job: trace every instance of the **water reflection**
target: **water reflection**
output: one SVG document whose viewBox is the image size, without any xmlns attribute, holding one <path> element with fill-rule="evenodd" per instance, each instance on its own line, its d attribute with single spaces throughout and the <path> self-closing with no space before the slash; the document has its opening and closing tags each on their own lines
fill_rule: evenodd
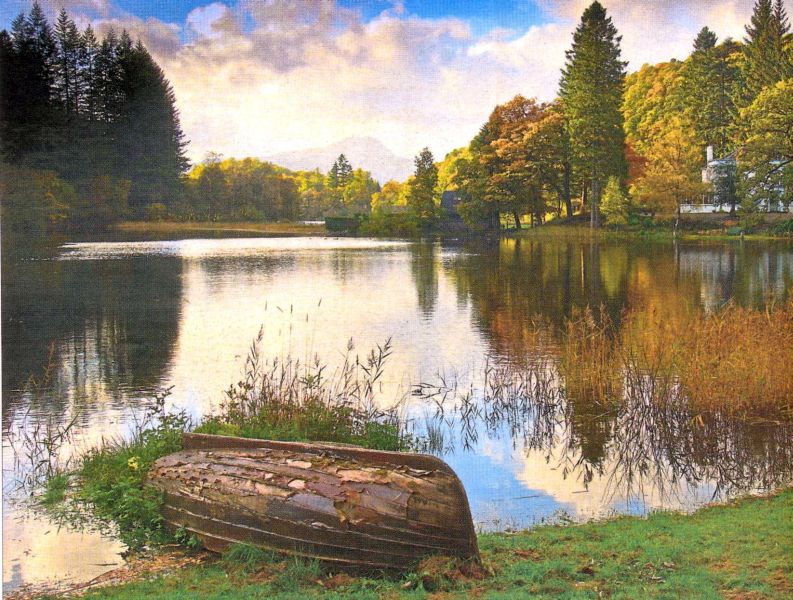
<svg viewBox="0 0 793 600">
<path fill-rule="evenodd" d="M 4 253 L 2 295 L 3 435 L 27 418 L 55 416 L 65 421 L 78 411 L 84 445 L 124 430 L 129 413 L 158 386 L 174 386 L 173 402 L 200 417 L 221 399 L 221 391 L 238 378 L 248 344 L 263 323 L 265 331 L 264 352 L 306 358 L 316 353 L 333 364 L 351 337 L 360 353 L 392 336 L 395 353 L 387 367 L 381 399 L 387 403 L 401 398 L 418 382 L 480 371 L 485 355 L 510 365 L 542 364 L 549 357 L 533 356 L 536 315 L 558 327 L 575 309 L 602 305 L 612 321 L 619 324 L 626 309 L 678 320 L 691 311 L 712 311 L 728 300 L 756 306 L 788 296 L 793 285 L 793 252 L 788 244 L 650 244 L 598 241 L 512 239 L 490 242 L 387 242 L 353 239 L 308 238 L 236 239 L 70 244 L 43 261 Z M 527 525 L 563 509 L 584 516 L 662 507 L 692 508 L 723 491 L 770 488 L 790 477 L 790 430 L 777 425 L 751 426 L 716 417 L 702 422 L 637 404 L 612 413 L 582 399 L 558 397 L 544 403 L 529 401 L 483 407 L 482 381 L 472 377 L 468 420 L 450 408 L 435 432 L 452 451 L 445 455 L 465 483 L 477 523 L 486 528 Z M 20 536 L 8 540 L 3 581 L 35 577 L 32 571 L 13 571 L 12 560 L 38 541 Z M 21 391 L 27 376 L 43 371 L 52 356 L 52 386 L 37 397 Z M 419 420 L 435 414 L 435 402 L 414 400 L 409 415 Z M 19 531 L 13 511 L 6 510 L 4 519 Z M 111 555 L 117 549 L 95 542 Z"/>
<path fill-rule="evenodd" d="M 625 392 L 624 401 L 606 408 L 566 395 L 552 357 L 534 354 L 525 367 L 519 368 L 505 361 L 485 366 L 483 375 L 461 383 L 455 380 L 439 385 L 419 385 L 415 394 L 436 409 L 419 427 L 432 444 L 437 454 L 454 457 L 462 451 L 478 453 L 498 442 L 507 442 L 516 465 L 515 476 L 533 490 L 552 493 L 558 502 L 572 508 L 574 518 L 587 518 L 612 511 L 641 513 L 654 508 L 682 508 L 743 493 L 770 491 L 793 480 L 793 427 L 789 424 L 747 422 L 717 411 L 703 414 L 692 410 L 683 396 L 672 396 L 662 403 L 648 388 Z M 551 514 L 546 513 L 522 518 L 510 515 L 512 526 L 522 526 Z"/>
</svg>

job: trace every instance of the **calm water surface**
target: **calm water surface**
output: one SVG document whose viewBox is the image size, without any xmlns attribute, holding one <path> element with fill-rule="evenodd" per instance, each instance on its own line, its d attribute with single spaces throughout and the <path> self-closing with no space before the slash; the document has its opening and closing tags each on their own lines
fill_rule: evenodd
<svg viewBox="0 0 793 600">
<path fill-rule="evenodd" d="M 405 414 L 419 434 L 430 424 L 442 440 L 443 457 L 459 473 L 468 493 L 475 522 L 481 530 L 521 528 L 546 520 L 581 520 L 618 513 L 642 514 L 657 508 L 690 508 L 735 494 L 768 490 L 791 479 L 791 430 L 777 425 L 752 426 L 724 421 L 692 423 L 691 417 L 635 405 L 605 416 L 573 397 L 551 408 L 524 402 L 497 406 L 475 391 L 471 400 L 477 409 L 461 420 L 458 400 L 449 396 L 444 407 L 410 393 L 419 382 L 457 382 L 458 390 L 477 389 L 487 365 L 521 362 L 531 355 L 532 319 L 539 315 L 557 325 L 579 308 L 601 305 L 618 323 L 625 309 L 651 311 L 671 320 L 692 311 L 714 311 L 729 301 L 756 306 L 788 297 L 793 286 L 793 250 L 786 244 L 593 242 L 510 239 L 487 243 L 413 242 L 320 238 L 237 238 L 67 244 L 45 257 L 6 259 L 3 266 L 2 315 L 4 489 L 12 491 L 14 463 L 7 436 L 50 420 L 64 423 L 77 416 L 76 448 L 90 446 L 105 437 L 127 434 L 135 412 L 158 388 L 173 386 L 170 402 L 200 418 L 220 402 L 223 390 L 239 378 L 249 344 L 263 325 L 265 356 L 320 357 L 338 365 L 350 339 L 360 354 L 391 337 L 393 347 L 380 400 L 384 405 L 405 400 Z M 48 578 L 90 578 L 121 562 L 121 544 L 96 533 L 59 529 L 46 519 L 6 503 L 4 507 L 3 582 L 7 588 Z M 28 376 L 42 373 L 51 365 L 48 389 L 36 394 L 23 392 Z"/>
</svg>

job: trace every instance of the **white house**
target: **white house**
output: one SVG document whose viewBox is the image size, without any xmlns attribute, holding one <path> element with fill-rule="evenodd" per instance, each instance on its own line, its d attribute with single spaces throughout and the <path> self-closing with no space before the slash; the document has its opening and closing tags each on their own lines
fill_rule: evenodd
<svg viewBox="0 0 793 600">
<path fill-rule="evenodd" d="M 713 190 L 705 202 L 681 204 L 680 213 L 696 214 L 729 212 L 733 206 L 733 202 L 736 202 L 737 161 L 734 153 L 721 158 L 714 158 L 714 151 L 712 146 L 708 146 L 706 152 L 706 164 L 702 170 L 702 179 L 703 183 L 711 184 Z M 787 206 L 781 200 L 773 200 L 769 207 L 768 198 L 762 198 L 757 203 L 758 209 L 762 211 L 775 212 L 793 212 L 793 203 Z M 785 192 L 778 185 L 774 190 L 774 196 L 781 197 Z M 751 173 L 746 176 L 752 178 Z"/>
</svg>

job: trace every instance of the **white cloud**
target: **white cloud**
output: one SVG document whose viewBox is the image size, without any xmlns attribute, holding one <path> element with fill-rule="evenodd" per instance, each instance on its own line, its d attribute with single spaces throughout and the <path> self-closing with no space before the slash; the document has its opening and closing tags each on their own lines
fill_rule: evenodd
<svg viewBox="0 0 793 600">
<path fill-rule="evenodd" d="M 191 11 L 183 25 L 166 24 L 154 19 L 144 20 L 109 7 L 106 0 L 73 0 L 75 8 L 87 2 L 101 7 L 100 27 L 125 26 L 143 39 L 165 71 L 175 89 L 191 156 L 199 160 L 209 149 L 236 156 L 262 156 L 284 151 L 326 145 L 348 136 L 369 135 L 378 138 L 400 155 L 411 156 L 427 144 L 438 157 L 470 140 L 495 105 L 519 94 L 552 100 L 573 30 L 589 0 L 541 0 L 548 21 L 518 33 L 495 28 L 484 36 L 474 36 L 467 22 L 455 18 L 427 19 L 409 15 L 399 3 L 366 23 L 356 11 L 339 7 L 331 0 L 245 0 L 233 8 L 216 1 Z M 603 0 L 623 38 L 623 55 L 635 69 L 643 63 L 686 57 L 697 31 L 706 23 L 720 35 L 740 38 L 751 11 L 752 0 L 704 0 L 639 2 L 635 0 Z"/>
</svg>

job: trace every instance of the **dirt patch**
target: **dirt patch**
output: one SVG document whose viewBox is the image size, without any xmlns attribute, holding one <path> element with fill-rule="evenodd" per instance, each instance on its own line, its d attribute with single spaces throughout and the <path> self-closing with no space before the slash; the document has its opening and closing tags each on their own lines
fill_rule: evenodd
<svg viewBox="0 0 793 600">
<path fill-rule="evenodd" d="M 320 580 L 320 584 L 326 589 L 331 590 L 335 590 L 342 587 L 346 587 L 352 584 L 356 579 L 345 573 L 338 573 L 325 580 Z"/>
</svg>

